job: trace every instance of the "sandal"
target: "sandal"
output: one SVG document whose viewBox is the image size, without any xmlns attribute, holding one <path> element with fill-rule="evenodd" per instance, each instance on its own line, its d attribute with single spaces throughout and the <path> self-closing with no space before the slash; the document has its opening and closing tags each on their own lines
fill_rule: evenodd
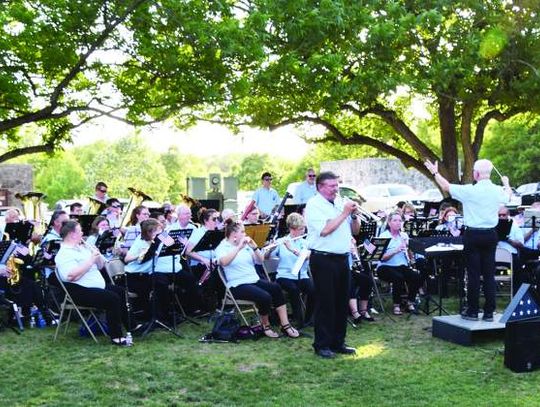
<svg viewBox="0 0 540 407">
<path fill-rule="evenodd" d="M 413 303 L 409 303 L 407 306 L 407 312 L 411 312 L 409 313 L 414 314 L 416 315 L 419 314 L 419 313 L 416 307 Z"/>
<path fill-rule="evenodd" d="M 356 325 L 361 323 L 362 321 L 362 316 L 360 312 L 357 311 L 351 314 L 352 320 L 352 322 Z"/>
<path fill-rule="evenodd" d="M 395 305 L 397 306 L 394 306 L 393 310 L 393 314 L 396 315 L 401 315 L 404 313 L 401 310 L 400 306 L 399 305 Z"/>
<path fill-rule="evenodd" d="M 279 334 L 278 334 L 274 331 L 273 330 L 270 325 L 265 325 L 267 326 L 263 326 L 263 331 L 264 335 L 270 338 L 279 338 Z"/>
<path fill-rule="evenodd" d="M 370 322 L 374 322 L 375 320 L 369 313 L 367 310 L 362 310 L 358 313 L 360 313 L 360 318 L 363 320 Z"/>
<path fill-rule="evenodd" d="M 285 324 L 287 325 L 282 325 L 281 328 L 282 333 L 289 337 L 290 338 L 298 338 L 300 335 L 298 331 L 293 327 L 292 328 L 291 324 Z"/>
</svg>

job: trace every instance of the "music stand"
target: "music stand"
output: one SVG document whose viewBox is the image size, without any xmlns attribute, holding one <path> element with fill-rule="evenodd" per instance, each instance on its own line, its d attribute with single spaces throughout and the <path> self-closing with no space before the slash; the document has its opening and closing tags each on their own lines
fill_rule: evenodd
<svg viewBox="0 0 540 407">
<path fill-rule="evenodd" d="M 366 240 L 362 246 L 363 250 L 361 254 L 361 259 L 367 266 L 370 278 L 371 278 L 376 296 L 379 303 L 380 308 L 383 313 L 388 316 L 391 321 L 396 322 L 385 309 L 374 275 L 371 264 L 373 262 L 380 262 L 390 242 L 390 238 L 373 238 L 370 240 Z M 371 246 L 372 250 L 368 250 L 366 246 Z"/>
<path fill-rule="evenodd" d="M 437 215 L 438 214 L 440 205 L 442 201 L 432 202 L 434 201 L 427 201 L 424 203 L 423 212 L 423 216 L 426 218 L 432 217 Z"/>
<path fill-rule="evenodd" d="M 264 246 L 267 241 L 272 225 L 270 224 L 259 224 L 257 225 L 245 225 L 245 229 L 246 235 L 253 239 L 257 245 L 258 248 Z"/>
<path fill-rule="evenodd" d="M 367 222 L 361 222 L 359 233 L 356 238 L 356 241 L 361 244 L 362 243 L 366 240 L 369 240 L 375 237 L 377 233 L 377 230 L 378 226 L 377 221 L 371 221 Z"/>
<path fill-rule="evenodd" d="M 537 222 L 540 218 L 540 211 L 538 210 L 530 209 L 526 209 L 524 213 L 524 223 L 523 227 L 535 229 L 537 224 Z"/>
<path fill-rule="evenodd" d="M 498 235 L 498 240 L 501 241 L 507 241 L 511 230 L 513 220 L 509 219 L 499 219 L 496 227 L 496 231 Z"/>
<path fill-rule="evenodd" d="M 22 221 L 18 222 L 12 223 L 7 223 L 3 232 L 9 236 L 9 240 L 14 241 L 25 244 L 27 242 L 31 239 L 34 228 L 34 224 L 29 221 Z"/>
<path fill-rule="evenodd" d="M 172 309 L 173 313 L 172 317 L 173 325 L 173 330 L 176 330 L 176 309 L 175 304 L 179 307 L 183 320 L 186 320 L 196 325 L 200 325 L 197 321 L 187 316 L 187 315 L 178 297 L 176 290 L 176 266 L 175 262 L 176 256 L 181 256 L 185 249 L 185 245 L 181 241 L 189 239 L 194 229 L 178 229 L 165 232 L 175 241 L 171 246 L 163 245 L 161 252 L 159 253 L 159 257 L 171 257 L 172 269 L 172 290 L 174 297 Z"/>
<path fill-rule="evenodd" d="M 97 247 L 101 254 L 106 254 L 110 253 L 116 242 L 117 238 L 114 234 L 114 230 L 106 230 L 96 239 L 95 246 Z"/>
<path fill-rule="evenodd" d="M 94 214 L 90 215 L 86 214 L 83 214 L 79 215 L 70 215 L 70 219 L 77 220 L 81 227 L 84 236 L 89 236 L 90 234 L 92 224 L 95 219 L 95 218 L 100 215 Z"/>
<path fill-rule="evenodd" d="M 155 239 L 150 245 L 148 249 L 140 263 L 144 263 L 151 260 L 152 261 L 151 274 L 151 278 L 152 284 L 150 296 L 151 308 L 151 319 L 141 336 L 145 336 L 158 325 L 178 337 L 182 337 L 181 335 L 163 322 L 157 318 L 156 290 L 155 283 L 155 262 L 161 251 L 164 244 L 157 239 Z"/>
<path fill-rule="evenodd" d="M 420 232 L 426 229 L 427 219 L 423 218 L 414 218 L 404 222 L 403 229 L 406 234 L 411 237 L 415 237 L 418 236 Z"/>
</svg>

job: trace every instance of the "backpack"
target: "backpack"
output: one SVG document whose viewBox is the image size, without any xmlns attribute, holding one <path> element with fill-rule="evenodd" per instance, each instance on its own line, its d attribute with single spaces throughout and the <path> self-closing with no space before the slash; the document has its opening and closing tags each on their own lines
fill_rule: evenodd
<svg viewBox="0 0 540 407">
<path fill-rule="evenodd" d="M 236 317 L 233 313 L 223 313 L 216 318 L 211 334 L 212 339 L 218 341 L 236 342 L 237 340 L 236 334 L 240 326 L 239 322 Z"/>
</svg>

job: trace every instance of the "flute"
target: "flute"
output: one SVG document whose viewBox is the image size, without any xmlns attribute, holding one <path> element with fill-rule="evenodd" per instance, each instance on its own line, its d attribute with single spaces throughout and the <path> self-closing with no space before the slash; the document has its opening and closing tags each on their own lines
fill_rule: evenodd
<svg viewBox="0 0 540 407">
<path fill-rule="evenodd" d="M 290 236 L 285 236 L 276 240 L 276 241 L 266 246 L 262 247 L 262 250 L 265 251 L 271 250 L 275 248 L 281 244 L 285 243 L 285 241 L 292 241 L 304 238 L 307 236 L 307 233 L 293 238 L 288 237 Z"/>
</svg>

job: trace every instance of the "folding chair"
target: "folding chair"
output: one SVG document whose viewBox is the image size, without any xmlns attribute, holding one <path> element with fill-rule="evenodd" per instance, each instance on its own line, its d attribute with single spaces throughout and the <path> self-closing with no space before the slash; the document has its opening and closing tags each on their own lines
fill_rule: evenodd
<svg viewBox="0 0 540 407">
<path fill-rule="evenodd" d="M 94 341 L 98 344 L 98 341 L 88 324 L 81 311 L 85 311 L 93 317 L 104 335 L 108 335 L 97 317 L 96 312 L 100 310 L 94 307 L 78 306 L 75 303 L 67 290 L 56 269 L 55 268 L 54 272 L 65 295 L 64 300 L 60 307 L 60 314 L 53 341 L 56 341 L 60 329 L 63 323 L 65 325 L 64 334 L 66 334 L 71 318 L 72 311 L 74 310 L 81 320 L 83 324 Z"/>
<path fill-rule="evenodd" d="M 510 287 L 510 298 L 514 297 L 513 296 L 513 260 L 512 253 L 505 248 L 497 247 L 495 256 L 496 272 L 495 278 L 496 282 L 502 284 L 509 283 Z"/>
<path fill-rule="evenodd" d="M 250 326 L 241 308 L 240 306 L 249 307 L 249 311 L 253 311 L 258 317 L 258 310 L 256 306 L 255 302 L 246 300 L 236 300 L 233 295 L 231 291 L 227 286 L 226 282 L 227 282 L 224 272 L 221 266 L 218 266 L 217 268 L 219 276 L 223 283 L 225 287 L 225 294 L 223 299 L 221 308 L 220 312 L 223 313 L 226 305 L 234 305 L 235 309 L 239 314 L 242 320 L 246 326 Z"/>
</svg>

